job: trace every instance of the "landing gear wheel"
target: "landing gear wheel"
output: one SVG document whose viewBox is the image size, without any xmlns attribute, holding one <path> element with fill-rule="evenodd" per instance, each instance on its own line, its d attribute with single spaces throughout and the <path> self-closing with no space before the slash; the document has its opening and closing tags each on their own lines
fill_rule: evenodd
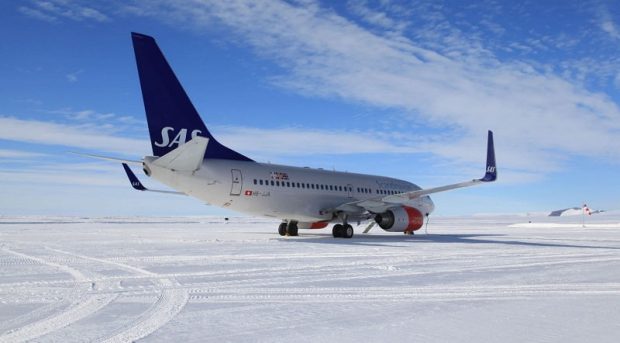
<svg viewBox="0 0 620 343">
<path fill-rule="evenodd" d="M 287 223 L 281 223 L 278 228 L 278 232 L 280 236 L 285 236 L 287 232 Z"/>
<path fill-rule="evenodd" d="M 335 224 L 337 225 L 334 225 L 332 230 L 332 234 L 334 238 L 343 237 L 343 233 L 344 229 L 343 225 L 339 224 Z"/>
<path fill-rule="evenodd" d="M 298 236 L 298 227 L 296 222 L 290 222 L 287 227 L 286 229 L 288 236 Z"/>
<path fill-rule="evenodd" d="M 343 227 L 342 233 L 342 237 L 345 238 L 352 238 L 354 234 L 354 231 L 352 226 L 348 224 L 347 225 Z"/>
<path fill-rule="evenodd" d="M 414 231 L 404 231 L 404 234 L 407 235 L 414 235 Z"/>
</svg>

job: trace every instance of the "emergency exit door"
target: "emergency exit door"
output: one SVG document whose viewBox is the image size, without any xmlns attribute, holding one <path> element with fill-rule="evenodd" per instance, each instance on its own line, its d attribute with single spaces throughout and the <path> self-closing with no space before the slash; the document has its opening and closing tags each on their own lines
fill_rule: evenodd
<svg viewBox="0 0 620 343">
<path fill-rule="evenodd" d="M 236 196 L 240 195 L 242 187 L 242 175 L 240 170 L 236 169 L 232 169 L 231 171 L 232 179 L 232 184 L 231 188 L 230 195 L 234 195 Z"/>
</svg>

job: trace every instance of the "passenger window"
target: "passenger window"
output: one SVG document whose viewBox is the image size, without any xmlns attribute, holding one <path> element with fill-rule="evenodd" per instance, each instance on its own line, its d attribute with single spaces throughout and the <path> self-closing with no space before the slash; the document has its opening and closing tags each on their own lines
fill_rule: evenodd
<svg viewBox="0 0 620 343">
<path fill-rule="evenodd" d="M 275 184 L 275 183 L 272 179 L 271 181 L 271 186 L 274 186 Z"/>
<path fill-rule="evenodd" d="M 263 180 L 261 180 L 263 179 L 259 180 L 259 184 L 262 185 L 263 185 Z"/>
<path fill-rule="evenodd" d="M 286 182 L 288 188 L 289 186 L 290 188 L 290 182 Z"/>
</svg>

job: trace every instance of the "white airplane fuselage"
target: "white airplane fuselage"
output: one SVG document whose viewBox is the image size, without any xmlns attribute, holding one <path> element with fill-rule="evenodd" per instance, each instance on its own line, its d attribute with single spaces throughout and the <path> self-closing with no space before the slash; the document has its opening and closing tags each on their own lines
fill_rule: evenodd
<svg viewBox="0 0 620 343">
<path fill-rule="evenodd" d="M 199 199 L 209 204 L 249 214 L 307 222 L 331 221 L 335 219 L 331 210 L 345 203 L 374 198 L 383 195 L 397 194 L 421 189 L 416 184 L 393 178 L 361 174 L 243 161 L 237 161 L 214 159 L 205 159 L 199 169 L 194 172 L 175 171 L 152 164 L 156 157 L 144 157 L 144 168 L 147 175 L 167 185 L 188 195 Z M 410 200 L 407 205 L 418 209 L 424 214 L 434 211 L 434 204 L 428 195 Z"/>
</svg>

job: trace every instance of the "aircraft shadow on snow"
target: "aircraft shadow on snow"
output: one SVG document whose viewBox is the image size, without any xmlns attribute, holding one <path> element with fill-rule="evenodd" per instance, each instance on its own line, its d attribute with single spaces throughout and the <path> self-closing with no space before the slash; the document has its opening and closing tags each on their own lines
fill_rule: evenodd
<svg viewBox="0 0 620 343">
<path fill-rule="evenodd" d="M 341 240 L 325 239 L 333 237 L 331 235 L 319 234 L 307 234 L 301 239 L 295 239 L 295 242 L 308 243 L 358 245 L 365 246 L 398 247 L 402 248 L 405 244 L 441 244 L 445 243 L 454 244 L 494 244 L 501 245 L 522 246 L 552 248 L 572 248 L 620 250 L 620 247 L 553 243 L 531 242 L 516 240 L 510 240 L 494 239 L 508 236 L 503 234 L 418 234 L 406 237 L 391 235 L 368 235 L 360 234 L 356 235 L 350 240 Z M 284 238 L 280 240 L 288 240 Z M 314 236 L 311 238 L 307 236 Z"/>
</svg>

